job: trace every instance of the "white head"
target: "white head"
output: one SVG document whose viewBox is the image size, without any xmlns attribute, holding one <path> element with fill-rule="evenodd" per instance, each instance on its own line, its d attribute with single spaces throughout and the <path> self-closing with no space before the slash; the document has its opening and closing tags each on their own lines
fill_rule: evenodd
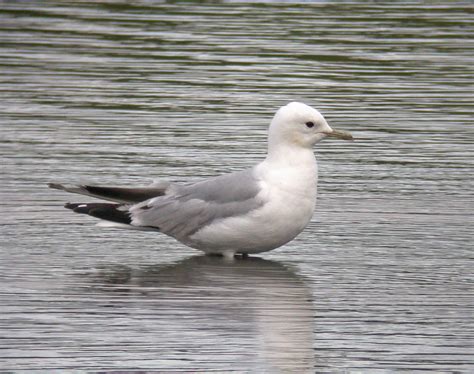
<svg viewBox="0 0 474 374">
<path fill-rule="evenodd" d="M 341 131 L 333 130 L 327 123 L 323 116 L 315 109 L 302 103 L 296 102 L 292 102 L 278 109 L 271 123 L 269 131 L 269 147 L 278 144 L 284 144 L 306 148 L 310 148 L 315 144 L 327 136 L 333 136 L 348 140 L 353 138 L 349 134 Z"/>
</svg>

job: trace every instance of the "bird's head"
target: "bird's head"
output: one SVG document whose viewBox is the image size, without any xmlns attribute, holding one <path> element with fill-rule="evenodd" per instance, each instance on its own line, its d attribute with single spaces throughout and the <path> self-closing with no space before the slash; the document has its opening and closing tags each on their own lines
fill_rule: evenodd
<svg viewBox="0 0 474 374">
<path fill-rule="evenodd" d="M 288 144 L 300 146 L 306 148 L 310 148 L 325 137 L 333 137 L 348 140 L 353 140 L 352 136 L 347 132 L 332 129 L 328 124 L 323 116 L 315 109 L 305 104 L 298 102 L 292 102 L 278 109 L 271 123 L 269 131 L 269 142 L 283 142 Z"/>
</svg>

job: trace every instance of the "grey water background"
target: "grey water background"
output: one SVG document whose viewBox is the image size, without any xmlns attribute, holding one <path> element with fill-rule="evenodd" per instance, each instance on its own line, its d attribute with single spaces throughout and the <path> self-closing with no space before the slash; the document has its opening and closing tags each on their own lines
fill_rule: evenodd
<svg viewBox="0 0 474 374">
<path fill-rule="evenodd" d="M 0 366 L 1 370 L 112 370 L 116 369 L 197 372 L 347 372 L 384 373 L 394 371 L 473 372 L 473 134 L 473 8 L 469 3 L 435 2 L 408 4 L 399 2 L 209 3 L 84 1 L 1 1 L 0 6 L 0 130 L 1 137 Z M 93 219 L 62 209 L 63 202 L 91 200 L 46 189 L 47 181 L 141 186 L 157 178 L 181 181 L 234 171 L 253 165 L 265 156 L 267 126 L 277 108 L 296 99 L 318 108 L 333 127 L 351 131 L 357 140 L 351 143 L 326 139 L 315 150 L 320 165 L 319 196 L 316 213 L 309 227 L 292 243 L 251 260 L 231 262 L 204 256 L 160 234 L 96 229 Z"/>
</svg>

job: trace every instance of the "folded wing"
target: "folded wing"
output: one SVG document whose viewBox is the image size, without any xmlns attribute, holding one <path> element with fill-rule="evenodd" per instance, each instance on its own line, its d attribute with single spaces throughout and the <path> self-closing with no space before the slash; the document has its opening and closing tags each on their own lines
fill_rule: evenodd
<svg viewBox="0 0 474 374">
<path fill-rule="evenodd" d="M 262 206 L 265 202 L 263 198 L 259 196 L 260 188 L 258 179 L 254 176 L 253 169 L 208 179 L 203 181 L 174 188 L 172 192 L 132 206 L 130 210 L 133 225 L 159 228 L 160 231 L 181 241 L 187 243 L 190 236 L 199 230 L 215 221 L 245 214 Z"/>
<path fill-rule="evenodd" d="M 68 203 L 64 206 L 78 213 L 86 214 L 103 220 L 101 226 L 146 230 L 158 230 L 185 243 L 189 243 L 189 237 L 199 230 L 217 220 L 243 215 L 262 206 L 265 202 L 264 198 L 260 195 L 261 189 L 253 169 L 207 179 L 199 182 L 181 185 L 166 183 L 155 184 L 148 187 L 132 188 L 92 186 L 87 185 L 73 186 L 67 186 L 59 184 L 50 184 L 48 187 L 65 191 L 109 200 L 116 203 Z"/>
</svg>

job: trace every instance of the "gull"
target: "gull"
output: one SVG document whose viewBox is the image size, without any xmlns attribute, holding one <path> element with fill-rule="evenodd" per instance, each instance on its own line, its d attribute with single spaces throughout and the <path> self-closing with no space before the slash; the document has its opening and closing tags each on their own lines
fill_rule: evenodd
<svg viewBox="0 0 474 374">
<path fill-rule="evenodd" d="M 99 226 L 160 232 L 176 239 L 181 243 L 209 254 L 216 254 L 230 257 L 260 253 L 280 247 L 295 238 L 309 223 L 315 210 L 317 191 L 317 163 L 312 147 L 327 136 L 352 141 L 352 137 L 348 132 L 332 129 L 319 111 L 303 103 L 292 102 L 278 109 L 271 122 L 268 133 L 268 150 L 266 158 L 252 168 L 188 183 L 177 183 L 158 181 L 148 186 L 135 188 L 82 185 L 64 185 L 50 182 L 51 188 L 108 200 L 114 203 L 66 203 L 65 208 L 100 219 Z"/>
</svg>

